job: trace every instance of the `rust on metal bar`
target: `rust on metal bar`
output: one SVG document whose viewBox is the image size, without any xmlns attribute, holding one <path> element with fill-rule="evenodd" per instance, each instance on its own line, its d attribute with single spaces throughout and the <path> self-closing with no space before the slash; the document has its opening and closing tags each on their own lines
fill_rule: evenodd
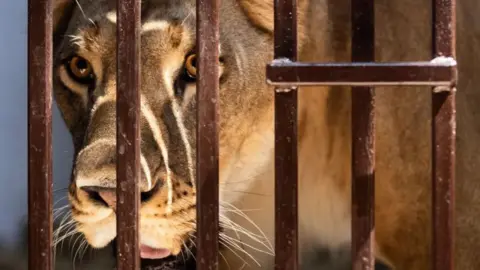
<svg viewBox="0 0 480 270">
<path fill-rule="evenodd" d="M 196 98 L 197 104 L 197 131 L 196 135 L 197 141 L 196 145 L 197 169 L 196 175 L 197 209 L 197 251 L 196 258 L 198 270 L 218 269 L 218 251 L 219 213 L 219 163 L 218 158 L 219 154 L 218 141 L 218 122 L 219 82 L 218 78 L 219 70 L 219 16 L 220 0 L 197 0 L 196 4 L 197 20 L 197 50 L 198 58 L 197 65 L 198 69 L 197 92 Z"/>
<path fill-rule="evenodd" d="M 275 60 L 267 66 L 267 76 L 268 82 L 272 85 L 280 86 L 285 85 L 333 85 L 356 86 L 420 85 L 435 86 L 450 86 L 454 84 L 456 80 L 456 64 L 453 60 L 446 59 L 446 61 L 391 63 L 374 63 L 370 62 L 356 63 L 301 63 L 282 60 Z"/>
<path fill-rule="evenodd" d="M 352 269 L 361 270 L 374 269 L 374 225 L 374 204 L 375 158 L 375 121 L 374 117 L 375 105 L 375 95 L 373 87 L 352 87 L 352 98 L 352 224 Z M 352 62 L 373 62 L 375 58 L 374 41 L 375 37 L 374 26 L 374 0 L 352 0 Z M 376 76 L 380 79 L 388 79 L 387 72 L 381 72 Z M 365 70 L 358 75 L 365 80 L 370 71 Z"/>
<path fill-rule="evenodd" d="M 297 187 L 298 165 L 297 140 L 297 91 L 296 87 L 275 88 L 275 211 L 275 270 L 293 270 L 298 269 L 298 208 Z M 274 5 L 274 55 L 275 59 L 287 59 L 290 61 L 297 61 L 297 5 L 296 0 L 275 0 Z"/>
<path fill-rule="evenodd" d="M 456 121 L 455 96 L 455 86 L 452 86 L 452 91 L 442 92 L 432 91 L 432 160 L 433 188 L 432 192 L 433 242 L 433 258 L 432 256 L 433 269 L 438 270 L 449 270 L 454 269 L 454 231 L 455 227 L 454 216 L 454 206 L 455 198 L 454 194 L 455 166 L 455 143 Z M 455 29 L 456 25 L 455 14 L 455 0 L 433 0 L 433 45 L 434 57 L 455 57 Z"/>
<path fill-rule="evenodd" d="M 139 245 L 138 240 L 140 195 L 138 183 L 141 176 L 140 167 L 140 78 L 140 27 L 141 5 L 140 0 L 117 0 L 117 213 L 117 270 L 135 270 L 140 269 Z"/>
<path fill-rule="evenodd" d="M 29 269 L 44 270 L 49 270 L 53 268 L 52 253 L 52 147 L 51 143 L 52 121 L 51 109 L 52 103 L 52 15 L 52 1 L 46 0 L 42 1 L 28 0 L 28 7 L 28 163 L 28 248 Z"/>
</svg>

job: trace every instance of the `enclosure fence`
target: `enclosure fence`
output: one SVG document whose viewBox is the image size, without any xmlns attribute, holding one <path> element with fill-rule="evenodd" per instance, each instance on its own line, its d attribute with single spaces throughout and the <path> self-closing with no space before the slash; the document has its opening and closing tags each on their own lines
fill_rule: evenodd
<svg viewBox="0 0 480 270">
<path fill-rule="evenodd" d="M 432 86 L 432 185 L 433 269 L 438 270 L 454 269 L 453 253 L 454 247 L 455 91 L 456 76 L 455 49 L 455 0 L 433 0 L 432 30 L 433 34 L 432 62 L 375 63 L 374 54 L 374 0 L 352 0 L 352 63 L 297 63 L 296 0 L 274 0 L 275 33 L 274 60 L 266 68 L 267 82 L 275 87 L 275 269 L 298 270 L 297 182 L 298 168 L 297 142 L 297 87 L 304 85 L 352 85 L 352 269 L 374 269 L 374 201 L 375 139 L 374 132 L 375 86 L 412 85 Z M 52 0 L 28 0 L 28 136 L 29 174 L 28 178 L 29 218 L 29 270 L 49 270 L 53 268 L 52 243 L 52 145 L 51 139 L 52 120 Z M 139 194 L 137 184 L 140 174 L 139 90 L 140 86 L 140 0 L 117 0 L 117 11 L 117 196 L 125 199 L 117 201 L 117 269 L 134 270 L 140 268 L 138 239 L 139 209 Z M 197 269 L 218 269 L 219 190 L 218 185 L 218 72 L 219 10 L 220 0 L 197 0 L 197 45 L 198 50 L 197 111 L 197 255 Z"/>
</svg>

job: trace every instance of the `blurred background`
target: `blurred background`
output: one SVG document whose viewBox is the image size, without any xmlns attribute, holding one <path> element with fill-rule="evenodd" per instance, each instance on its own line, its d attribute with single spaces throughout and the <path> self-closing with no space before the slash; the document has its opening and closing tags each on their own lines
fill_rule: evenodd
<svg viewBox="0 0 480 270">
<path fill-rule="evenodd" d="M 27 219 L 27 72 L 27 0 L 9 1 L 0 1 L 0 79 L 2 86 L 0 93 L 0 122 L 3 126 L 0 130 L 0 240 L 0 270 L 27 269 L 26 223 Z M 58 209 L 65 205 L 66 188 L 68 184 L 71 167 L 73 151 L 70 137 L 57 108 L 55 103 L 53 109 L 53 164 L 54 196 L 55 208 Z M 68 239 L 64 242 L 62 249 L 56 253 L 57 264 L 56 269 L 107 269 L 98 265 L 99 258 L 108 257 L 112 254 L 110 249 L 99 251 L 84 250 L 79 248 L 82 239 L 75 242 L 77 235 L 72 240 Z M 75 255 L 77 264 L 73 265 L 73 259 Z M 61 221 L 63 217 L 59 216 L 56 221 Z M 91 264 L 97 259 L 96 266 Z"/>
</svg>

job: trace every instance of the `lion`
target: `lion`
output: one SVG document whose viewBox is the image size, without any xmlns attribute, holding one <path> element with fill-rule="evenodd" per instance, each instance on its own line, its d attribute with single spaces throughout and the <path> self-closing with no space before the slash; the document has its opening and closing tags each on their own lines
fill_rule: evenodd
<svg viewBox="0 0 480 270">
<path fill-rule="evenodd" d="M 273 60 L 273 0 L 222 0 L 220 10 L 220 66 L 219 133 L 221 269 L 272 269 L 274 262 L 274 91 L 265 78 L 266 64 Z M 195 0 L 144 0 L 142 4 L 141 43 L 141 163 L 140 255 L 144 259 L 161 259 L 194 256 L 195 228 L 195 150 L 196 104 L 195 93 L 196 71 Z M 116 135 L 115 112 L 116 90 L 116 13 L 114 0 L 55 0 L 54 5 L 54 95 L 76 148 L 71 184 L 68 193 L 75 230 L 81 233 L 92 248 L 103 248 L 115 239 Z M 375 257 L 379 264 L 394 269 L 424 270 L 431 268 L 431 89 L 427 87 L 376 87 L 376 110 Z M 351 90 L 347 87 L 324 87 L 300 87 L 298 116 L 299 182 L 299 249 L 301 269 L 320 269 L 319 257 L 325 249 L 329 261 L 349 267 L 348 256 L 339 256 L 351 246 Z M 478 0 L 458 1 L 457 36 L 459 79 L 457 99 L 456 232 L 456 269 L 480 269 L 480 261 L 477 254 L 480 249 L 480 158 L 480 93 L 477 89 L 480 79 L 476 71 L 480 62 L 480 20 L 474 11 L 480 9 Z M 389 0 L 376 2 L 376 61 L 427 61 L 431 59 L 431 0 Z M 350 62 L 350 5 L 348 0 L 298 0 L 299 62 Z"/>
</svg>

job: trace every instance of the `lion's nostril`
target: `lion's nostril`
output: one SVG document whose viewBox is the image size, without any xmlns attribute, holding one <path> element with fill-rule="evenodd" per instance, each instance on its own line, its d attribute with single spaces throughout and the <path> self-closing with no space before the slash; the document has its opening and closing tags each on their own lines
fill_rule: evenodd
<svg viewBox="0 0 480 270">
<path fill-rule="evenodd" d="M 150 191 L 148 192 L 142 192 L 141 195 L 141 202 L 145 202 L 149 200 L 153 195 L 154 194 Z"/>
<path fill-rule="evenodd" d="M 148 191 L 142 192 L 141 193 L 141 202 L 145 202 L 151 199 L 158 191 L 162 185 L 162 183 L 161 181 L 157 181 L 152 189 Z"/>
<path fill-rule="evenodd" d="M 117 203 L 116 194 L 116 188 L 112 187 L 92 186 L 83 186 L 79 188 L 88 194 L 89 198 L 93 201 L 116 210 L 116 201 Z M 144 203 L 151 199 L 154 195 L 158 192 L 162 185 L 162 181 L 158 181 L 151 190 L 145 191 L 140 193 L 141 197 L 141 202 Z"/>
<path fill-rule="evenodd" d="M 114 209 L 116 208 L 116 191 L 115 189 L 99 187 L 91 186 L 87 186 L 85 187 L 81 187 L 82 190 L 86 192 L 93 201 L 100 203 L 105 206 L 110 207 Z"/>
<path fill-rule="evenodd" d="M 93 201 L 100 203 L 105 206 L 109 207 L 115 210 L 116 208 L 116 189 L 112 188 L 108 188 L 92 186 L 88 186 L 80 188 L 86 192 Z M 145 202 L 152 198 L 159 188 L 159 185 L 155 185 L 154 188 L 149 191 L 145 192 L 141 192 L 141 202 Z"/>
<path fill-rule="evenodd" d="M 99 191 L 99 195 L 108 205 L 110 207 L 115 210 L 116 208 L 116 201 L 117 203 L 116 196 L 116 190 L 114 189 L 107 189 L 109 190 L 105 190 Z"/>
</svg>

